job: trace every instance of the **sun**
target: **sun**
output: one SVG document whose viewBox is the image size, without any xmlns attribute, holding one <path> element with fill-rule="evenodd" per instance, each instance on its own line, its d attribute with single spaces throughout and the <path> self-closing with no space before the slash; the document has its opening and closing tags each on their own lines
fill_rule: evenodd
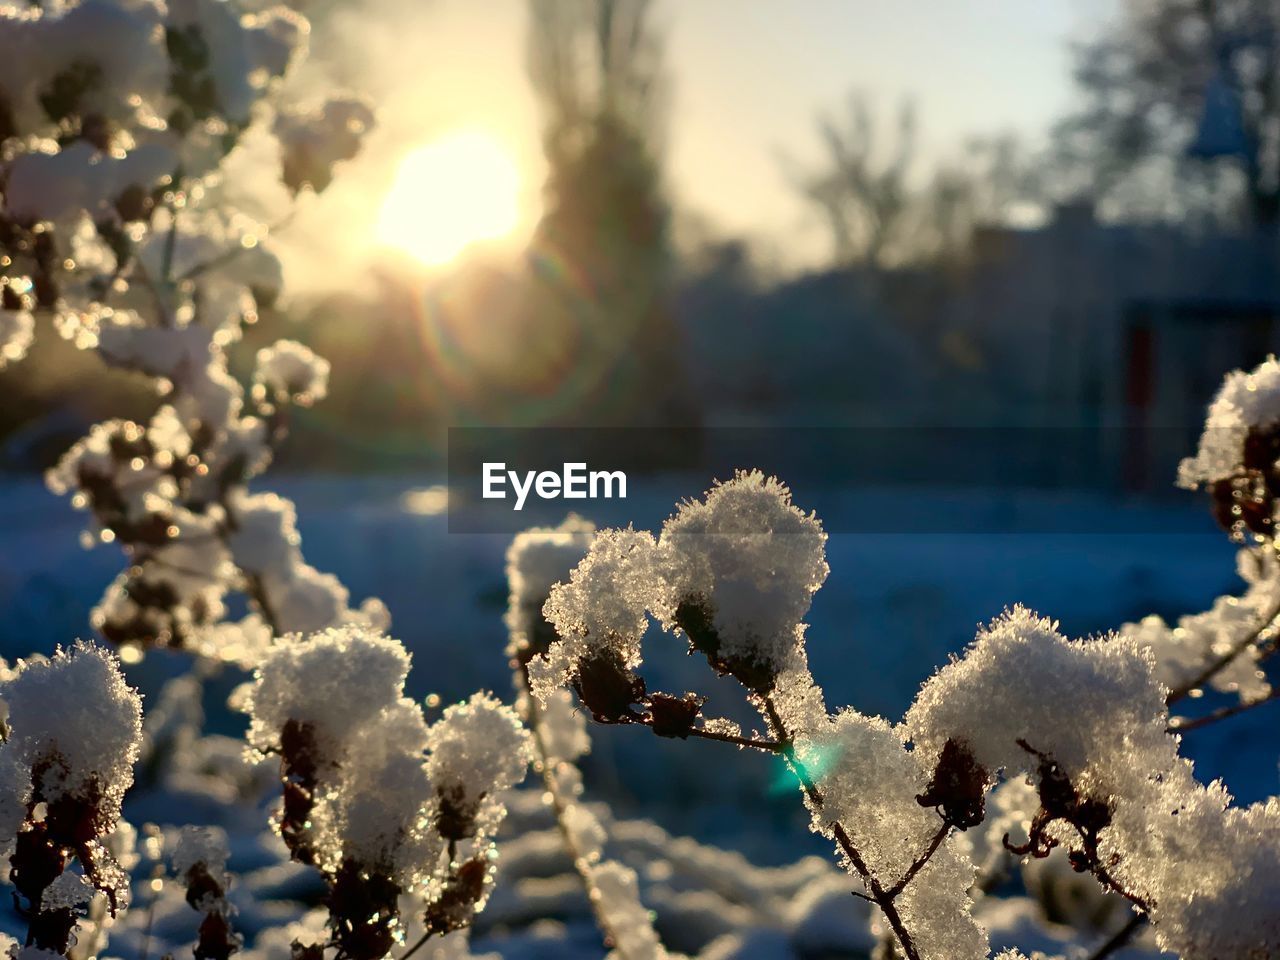
<svg viewBox="0 0 1280 960">
<path fill-rule="evenodd" d="M 491 137 L 479 131 L 467 131 L 449 135 L 410 152 L 404 157 L 382 205 L 375 229 L 376 240 L 385 246 L 399 249 L 424 265 L 440 265 L 452 260 L 471 244 L 508 235 L 516 227 L 519 217 L 519 176 L 509 154 Z"/>
</svg>

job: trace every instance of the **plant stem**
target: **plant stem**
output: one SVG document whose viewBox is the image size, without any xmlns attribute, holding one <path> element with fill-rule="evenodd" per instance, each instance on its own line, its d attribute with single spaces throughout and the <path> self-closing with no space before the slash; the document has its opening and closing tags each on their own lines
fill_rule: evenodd
<svg viewBox="0 0 1280 960">
<path fill-rule="evenodd" d="M 907 960 L 922 960 L 894 902 L 894 899 L 871 872 L 842 824 L 835 820 L 831 826 L 832 835 L 849 861 L 865 883 L 872 899 L 881 910 L 898 940 Z M 760 697 L 767 721 L 775 738 L 782 744 L 782 754 L 799 780 L 806 795 L 817 808 L 825 806 L 825 799 L 806 769 L 797 756 L 786 728 L 771 696 L 766 694 Z"/>
<path fill-rule="evenodd" d="M 929 861 L 950 832 L 950 824 L 944 822 L 935 834 L 926 850 L 913 862 L 902 878 L 892 887 L 886 891 L 887 895 L 895 899 Z"/>
<path fill-rule="evenodd" d="M 746 748 L 751 748 L 780 755 L 784 753 L 784 745 L 776 741 L 738 735 L 702 728 L 692 728 L 687 733 L 687 737 L 727 743 Z M 641 720 L 640 725 L 652 727 L 651 723 Z"/>
<path fill-rule="evenodd" d="M 533 735 L 538 764 L 545 788 L 551 800 L 557 827 L 583 885 L 597 925 L 606 940 L 605 946 L 625 960 L 629 960 L 613 927 L 612 922 L 602 904 L 602 898 L 591 875 L 587 858 L 577 846 L 566 822 L 568 806 L 555 779 L 553 765 L 559 761 L 552 753 L 546 741 L 540 708 L 529 689 L 526 675 L 522 673 L 526 721 Z"/>
<path fill-rule="evenodd" d="M 1189 719 L 1183 718 L 1173 718 L 1166 729 L 1171 733 L 1180 733 L 1201 728 L 1222 720 L 1244 713 L 1280 698 L 1280 687 L 1272 689 L 1269 694 L 1251 701 L 1244 701 L 1237 704 L 1225 706 L 1201 717 Z"/>
<path fill-rule="evenodd" d="M 1201 687 L 1254 645 L 1268 629 L 1274 626 L 1280 615 L 1280 589 L 1277 589 L 1277 595 L 1271 606 L 1254 630 L 1229 650 L 1213 660 L 1192 679 L 1171 691 L 1166 698 L 1166 704 L 1171 705 L 1179 701 Z M 1280 563 L 1280 543 L 1272 539 L 1267 545 Z M 1273 636 L 1267 643 L 1271 647 L 1267 655 L 1276 652 L 1277 638 Z"/>
<path fill-rule="evenodd" d="M 1140 927 L 1149 920 L 1149 915 L 1142 912 L 1134 914 L 1126 924 L 1110 938 L 1102 944 L 1089 956 L 1086 960 L 1103 960 L 1128 943 Z"/>
<path fill-rule="evenodd" d="M 410 957 L 423 946 L 424 946 L 433 934 L 429 931 L 421 936 L 398 960 L 406 960 Z"/>
<path fill-rule="evenodd" d="M 1267 630 L 1272 627 L 1280 616 L 1280 592 L 1277 599 L 1256 628 L 1248 633 L 1246 637 L 1229 650 L 1213 660 L 1193 678 L 1170 692 L 1166 698 L 1166 704 L 1171 705 L 1183 699 L 1204 685 L 1254 645 Z"/>
</svg>

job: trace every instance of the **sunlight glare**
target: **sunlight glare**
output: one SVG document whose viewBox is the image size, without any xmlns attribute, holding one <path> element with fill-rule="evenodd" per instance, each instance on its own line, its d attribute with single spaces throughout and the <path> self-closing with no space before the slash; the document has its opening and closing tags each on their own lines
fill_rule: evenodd
<svg viewBox="0 0 1280 960">
<path fill-rule="evenodd" d="M 446 264 L 473 243 L 502 237 L 515 229 L 519 214 L 519 176 L 509 156 L 495 140 L 480 132 L 470 131 L 450 135 L 410 152 L 404 158 L 383 203 L 375 232 L 379 243 L 403 251 L 426 266 Z"/>
</svg>

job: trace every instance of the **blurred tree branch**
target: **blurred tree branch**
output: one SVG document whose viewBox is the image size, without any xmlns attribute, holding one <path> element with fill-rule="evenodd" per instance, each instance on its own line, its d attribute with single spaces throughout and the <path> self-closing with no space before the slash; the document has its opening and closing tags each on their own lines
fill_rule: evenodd
<svg viewBox="0 0 1280 960">
<path fill-rule="evenodd" d="M 1127 4 L 1124 24 L 1077 49 L 1076 81 L 1084 96 L 1084 105 L 1055 128 L 1055 151 L 1062 166 L 1064 191 L 1078 196 L 1090 196 L 1121 215 L 1176 218 L 1198 215 L 1217 220 L 1275 228 L 1280 218 L 1280 10 L 1272 0 L 1152 0 Z"/>
<path fill-rule="evenodd" d="M 811 169 L 786 156 L 783 164 L 800 195 L 817 210 L 830 230 L 837 266 L 894 267 L 960 256 L 975 226 L 1006 222 L 1021 203 L 1033 204 L 1042 192 L 1035 169 L 1019 142 L 1011 135 L 970 139 L 959 156 L 937 162 L 929 170 L 919 153 L 917 112 L 911 100 L 903 100 L 889 119 L 878 117 L 872 100 L 858 92 L 849 97 L 847 121 L 843 124 L 828 115 L 819 119 L 819 134 L 825 159 Z"/>
</svg>

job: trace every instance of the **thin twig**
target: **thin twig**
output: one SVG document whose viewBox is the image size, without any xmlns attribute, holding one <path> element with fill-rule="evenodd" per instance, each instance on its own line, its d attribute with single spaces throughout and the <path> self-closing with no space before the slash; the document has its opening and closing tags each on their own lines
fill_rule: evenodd
<svg viewBox="0 0 1280 960">
<path fill-rule="evenodd" d="M 1196 718 L 1173 718 L 1167 726 L 1168 733 L 1180 733 L 1201 728 L 1211 724 L 1246 712 L 1280 698 L 1280 687 L 1276 687 L 1265 696 L 1256 699 L 1222 707 L 1206 715 Z"/>
<path fill-rule="evenodd" d="M 785 745 L 775 740 L 743 736 L 702 728 L 692 728 L 682 732 L 681 736 L 726 743 L 746 748 L 751 748 L 782 756 L 785 752 Z M 616 721 L 607 722 L 623 726 L 642 726 L 653 729 L 652 717 L 647 716 L 634 716 Z M 607 721 L 596 721 L 603 723 Z"/>
<path fill-rule="evenodd" d="M 1192 679 L 1171 691 L 1166 698 L 1166 704 L 1171 705 L 1183 699 L 1205 684 L 1253 646 L 1261 637 L 1280 617 L 1280 591 L 1276 600 L 1258 625 L 1233 647 L 1213 660 Z"/>
<path fill-rule="evenodd" d="M 736 735 L 702 728 L 693 728 L 688 731 L 688 736 L 696 738 L 728 743 L 743 747 L 756 749 L 766 752 L 780 754 L 784 753 L 784 746 L 777 741 Z"/>
<path fill-rule="evenodd" d="M 398 960 L 406 960 L 427 943 L 432 935 L 432 931 L 428 931 L 421 936 Z"/>
<path fill-rule="evenodd" d="M 520 679 L 526 707 L 525 720 L 532 733 L 539 766 L 545 789 L 551 800 L 555 820 L 563 842 L 583 885 L 598 927 L 606 942 L 605 946 L 624 960 L 628 960 L 627 954 L 606 910 L 591 872 L 587 857 L 578 847 L 574 837 L 567 824 L 568 805 L 561 793 L 553 768 L 554 755 L 546 741 L 546 733 L 539 706 L 530 689 L 527 672 L 520 670 Z M 407 954 L 400 960 L 406 960 Z"/>
<path fill-rule="evenodd" d="M 1118 931 L 1091 954 L 1086 960 L 1102 960 L 1127 944 L 1142 925 L 1148 921 L 1149 915 L 1143 912 L 1138 912 Z"/>
<path fill-rule="evenodd" d="M 831 827 L 832 835 L 851 864 L 865 883 L 872 899 L 885 916 L 908 960 L 922 960 L 893 900 L 872 873 L 840 821 L 833 821 Z M 781 716 L 771 696 L 765 695 L 760 698 L 765 710 L 766 720 L 773 729 L 773 734 L 783 745 L 782 753 L 788 764 L 799 780 L 806 795 L 817 808 L 825 807 L 825 798 L 796 754 Z"/>
<path fill-rule="evenodd" d="M 929 861 L 950 832 L 951 824 L 944 822 L 935 834 L 926 850 L 914 861 L 900 880 L 886 891 L 887 895 L 895 899 Z"/>
</svg>

